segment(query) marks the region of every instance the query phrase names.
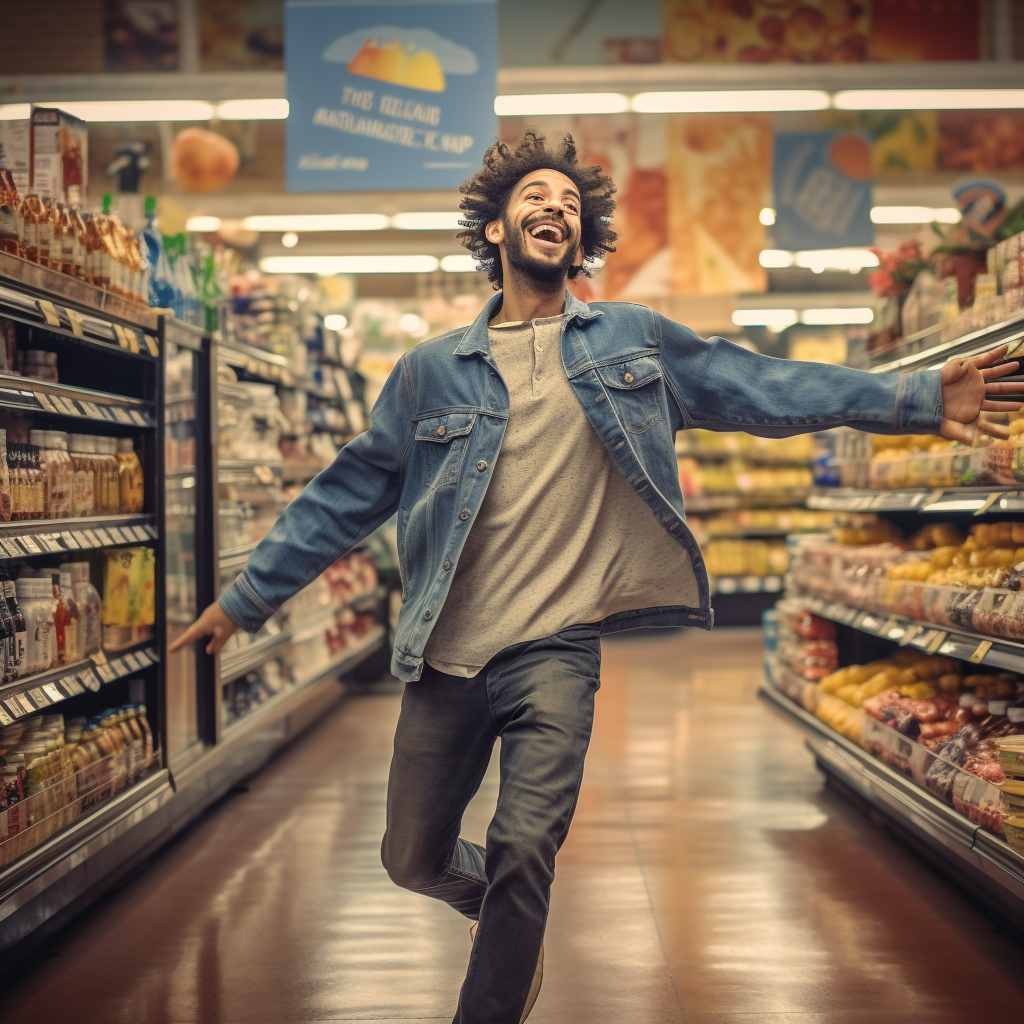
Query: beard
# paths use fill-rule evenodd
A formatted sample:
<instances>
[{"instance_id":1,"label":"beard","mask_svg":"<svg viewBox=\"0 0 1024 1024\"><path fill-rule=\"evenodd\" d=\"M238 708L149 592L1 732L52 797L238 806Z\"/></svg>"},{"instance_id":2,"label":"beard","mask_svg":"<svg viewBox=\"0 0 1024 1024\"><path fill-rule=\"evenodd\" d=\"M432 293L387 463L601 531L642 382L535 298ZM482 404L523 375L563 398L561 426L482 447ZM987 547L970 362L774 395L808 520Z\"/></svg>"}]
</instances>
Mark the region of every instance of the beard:
<instances>
[{"instance_id":1,"label":"beard","mask_svg":"<svg viewBox=\"0 0 1024 1024\"><path fill-rule=\"evenodd\" d=\"M567 246L564 256L559 260L554 262L531 255L527 249L522 231L506 219L504 223L506 253L510 268L526 277L539 283L552 284L565 279L572 267L580 244Z\"/></svg>"}]
</instances>

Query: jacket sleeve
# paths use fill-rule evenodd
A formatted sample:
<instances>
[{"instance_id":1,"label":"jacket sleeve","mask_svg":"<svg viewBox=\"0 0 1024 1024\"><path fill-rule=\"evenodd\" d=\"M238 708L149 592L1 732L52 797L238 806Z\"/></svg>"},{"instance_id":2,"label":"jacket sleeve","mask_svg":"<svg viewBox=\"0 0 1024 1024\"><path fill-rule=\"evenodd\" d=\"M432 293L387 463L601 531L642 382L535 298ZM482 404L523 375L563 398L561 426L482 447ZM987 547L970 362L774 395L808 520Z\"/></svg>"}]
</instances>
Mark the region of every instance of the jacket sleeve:
<instances>
[{"instance_id":1,"label":"jacket sleeve","mask_svg":"<svg viewBox=\"0 0 1024 1024\"><path fill-rule=\"evenodd\" d=\"M691 330L655 312L666 383L681 409L683 428L694 427L715 430L737 430L768 437L781 437L843 425L877 433L937 433L942 420L943 404L939 368L909 373L877 374L841 366L781 359L757 354L719 337L703 340Z\"/></svg>"},{"instance_id":2,"label":"jacket sleeve","mask_svg":"<svg viewBox=\"0 0 1024 1024\"><path fill-rule=\"evenodd\" d=\"M239 626L251 632L257 631L282 603L314 580L341 556L389 519L398 507L403 466L414 431L410 385L404 356L390 375L372 411L370 428L343 448L331 465L317 476L287 508L249 558L247 567L220 599L222 610Z\"/></svg>"}]
</instances>

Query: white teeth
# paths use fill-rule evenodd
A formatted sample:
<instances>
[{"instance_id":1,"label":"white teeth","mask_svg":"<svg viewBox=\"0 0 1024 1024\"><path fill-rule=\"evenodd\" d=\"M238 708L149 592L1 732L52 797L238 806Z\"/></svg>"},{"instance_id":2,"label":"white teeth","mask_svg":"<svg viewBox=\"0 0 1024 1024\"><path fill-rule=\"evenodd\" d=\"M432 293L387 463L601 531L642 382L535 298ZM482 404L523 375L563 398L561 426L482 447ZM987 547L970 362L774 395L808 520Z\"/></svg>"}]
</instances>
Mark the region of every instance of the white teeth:
<instances>
[{"instance_id":1,"label":"white teeth","mask_svg":"<svg viewBox=\"0 0 1024 1024\"><path fill-rule=\"evenodd\" d=\"M531 235L536 238L540 238L545 234L550 241L560 242L562 239L562 233L560 229L553 225L547 224L542 224L530 229Z\"/></svg>"}]
</instances>

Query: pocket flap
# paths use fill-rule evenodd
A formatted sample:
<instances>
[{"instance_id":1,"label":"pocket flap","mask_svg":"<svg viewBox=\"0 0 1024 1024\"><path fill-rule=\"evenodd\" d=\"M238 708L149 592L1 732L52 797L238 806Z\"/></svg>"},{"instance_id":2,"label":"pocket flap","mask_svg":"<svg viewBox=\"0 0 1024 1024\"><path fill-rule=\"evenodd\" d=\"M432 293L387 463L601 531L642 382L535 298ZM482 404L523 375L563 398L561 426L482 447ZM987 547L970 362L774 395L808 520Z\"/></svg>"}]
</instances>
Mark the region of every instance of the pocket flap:
<instances>
[{"instance_id":1,"label":"pocket flap","mask_svg":"<svg viewBox=\"0 0 1024 1024\"><path fill-rule=\"evenodd\" d=\"M453 413L445 415L425 418L417 422L415 436L417 440L439 443L447 443L456 437L468 435L471 431L477 417L476 413Z\"/></svg>"},{"instance_id":2,"label":"pocket flap","mask_svg":"<svg viewBox=\"0 0 1024 1024\"><path fill-rule=\"evenodd\" d=\"M658 359L648 356L642 356L622 362L599 367L598 371L604 383L609 387L628 390L638 388L662 376L662 370Z\"/></svg>"}]
</instances>

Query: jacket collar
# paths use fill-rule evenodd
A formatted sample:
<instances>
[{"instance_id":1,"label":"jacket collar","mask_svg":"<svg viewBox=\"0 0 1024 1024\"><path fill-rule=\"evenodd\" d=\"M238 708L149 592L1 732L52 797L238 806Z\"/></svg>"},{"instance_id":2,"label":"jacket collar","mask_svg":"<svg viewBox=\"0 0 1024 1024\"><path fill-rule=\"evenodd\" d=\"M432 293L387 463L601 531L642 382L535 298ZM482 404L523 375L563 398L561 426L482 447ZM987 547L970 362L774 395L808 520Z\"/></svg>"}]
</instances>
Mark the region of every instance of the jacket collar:
<instances>
[{"instance_id":1,"label":"jacket collar","mask_svg":"<svg viewBox=\"0 0 1024 1024\"><path fill-rule=\"evenodd\" d=\"M463 356L478 353L490 357L490 349L488 339L488 327L490 319L494 316L500 307L503 299L503 294L499 292L489 300L454 350L453 354ZM569 319L592 319L604 314L599 310L591 310L588 305L570 293L567 288L565 295L565 305L564 312Z\"/></svg>"}]
</instances>

